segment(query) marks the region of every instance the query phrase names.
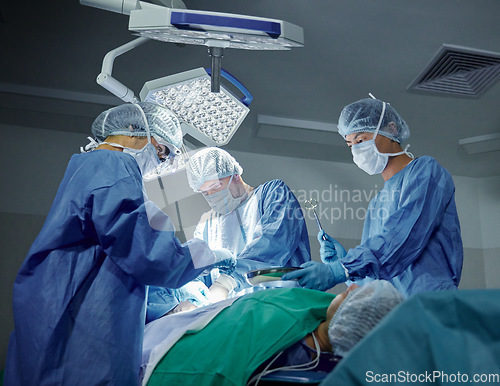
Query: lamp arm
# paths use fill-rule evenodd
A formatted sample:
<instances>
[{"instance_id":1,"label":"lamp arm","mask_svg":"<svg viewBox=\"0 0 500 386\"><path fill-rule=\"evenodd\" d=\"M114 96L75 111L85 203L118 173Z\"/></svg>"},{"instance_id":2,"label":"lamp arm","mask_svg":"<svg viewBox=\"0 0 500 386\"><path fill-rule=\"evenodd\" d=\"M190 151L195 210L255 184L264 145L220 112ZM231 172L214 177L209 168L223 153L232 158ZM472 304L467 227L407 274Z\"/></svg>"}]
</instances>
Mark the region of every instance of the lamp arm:
<instances>
[{"instance_id":1,"label":"lamp arm","mask_svg":"<svg viewBox=\"0 0 500 386\"><path fill-rule=\"evenodd\" d=\"M101 71L96 80L99 85L126 102L137 102L138 100L133 91L111 76L115 58L151 40L143 37L139 37L134 40L123 45L107 53L103 60Z\"/></svg>"},{"instance_id":2,"label":"lamp arm","mask_svg":"<svg viewBox=\"0 0 500 386\"><path fill-rule=\"evenodd\" d=\"M132 10L141 9L141 5L139 0L80 0L80 4L105 10L117 13L129 15Z\"/></svg>"}]
</instances>

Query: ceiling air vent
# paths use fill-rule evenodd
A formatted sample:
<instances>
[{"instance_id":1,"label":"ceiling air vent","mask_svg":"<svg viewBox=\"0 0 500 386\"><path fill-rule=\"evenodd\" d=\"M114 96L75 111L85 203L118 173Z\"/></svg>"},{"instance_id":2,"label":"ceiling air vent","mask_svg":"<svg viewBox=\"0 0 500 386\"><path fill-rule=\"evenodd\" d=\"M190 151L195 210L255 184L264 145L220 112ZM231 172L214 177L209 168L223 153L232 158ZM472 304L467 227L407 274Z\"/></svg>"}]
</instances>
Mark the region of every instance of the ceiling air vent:
<instances>
[{"instance_id":1,"label":"ceiling air vent","mask_svg":"<svg viewBox=\"0 0 500 386\"><path fill-rule=\"evenodd\" d=\"M451 45L443 45L431 61L414 82L409 85L407 89L412 90L450 94L468 97L477 97L483 93L495 83L500 77L500 54L491 52Z\"/></svg>"}]
</instances>

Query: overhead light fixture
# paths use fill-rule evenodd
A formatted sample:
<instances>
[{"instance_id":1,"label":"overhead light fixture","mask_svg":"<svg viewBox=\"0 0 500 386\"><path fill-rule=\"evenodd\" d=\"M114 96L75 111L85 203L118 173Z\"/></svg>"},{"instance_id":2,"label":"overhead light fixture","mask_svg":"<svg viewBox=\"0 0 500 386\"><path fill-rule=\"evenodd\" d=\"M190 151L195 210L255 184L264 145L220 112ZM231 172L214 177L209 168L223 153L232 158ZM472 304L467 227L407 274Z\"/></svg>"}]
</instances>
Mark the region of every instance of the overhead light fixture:
<instances>
[{"instance_id":1,"label":"overhead light fixture","mask_svg":"<svg viewBox=\"0 0 500 386\"><path fill-rule=\"evenodd\" d=\"M223 13L171 8L136 0L80 0L81 4L129 15L129 30L135 34L145 38L174 43L201 45L209 46L209 53L212 59L211 86L211 92L220 92L221 62L225 48L230 48L256 50L288 50L294 47L302 47L304 43L303 29L290 23L280 20L249 16Z\"/></svg>"},{"instance_id":2,"label":"overhead light fixture","mask_svg":"<svg viewBox=\"0 0 500 386\"><path fill-rule=\"evenodd\" d=\"M341 137L337 135L337 125L334 123L308 120L259 114L257 117L257 128L255 131L255 135L260 138L277 140L290 142L307 143L320 145L329 144L336 146L340 141Z\"/></svg>"},{"instance_id":3,"label":"overhead light fixture","mask_svg":"<svg viewBox=\"0 0 500 386\"><path fill-rule=\"evenodd\" d=\"M225 48L257 50L288 50L293 47L303 47L303 29L285 21L250 16L191 10L185 10L181 0L153 0L156 4L135 0L79 0L82 4L130 16L128 29L140 37L109 52L104 58L101 72L97 78L97 83L126 102L134 102L138 100L133 91L112 77L113 62L117 57L151 40L158 40L166 42L201 45L207 46L212 59L210 76L202 69L196 74L188 72L148 82L144 86L140 96L143 101L154 101L171 109L183 122L183 130L204 144L212 146L222 146L227 144L249 111L248 106L251 100L250 93L240 102L231 93L221 86L221 76L227 78L243 92L248 93L241 84L222 70L221 62Z\"/></svg>"},{"instance_id":4,"label":"overhead light fixture","mask_svg":"<svg viewBox=\"0 0 500 386\"><path fill-rule=\"evenodd\" d=\"M500 133L489 134L461 139L459 139L459 145L469 154L476 154L489 152L496 151L500 151Z\"/></svg>"},{"instance_id":5,"label":"overhead light fixture","mask_svg":"<svg viewBox=\"0 0 500 386\"><path fill-rule=\"evenodd\" d=\"M183 121L182 130L207 146L222 146L228 143L248 113L248 106L254 98L247 89L235 78L221 69L221 75L230 82L244 94L244 98L238 100L229 91L222 87L222 92L215 93L211 92L211 86L210 69L206 70L201 68L146 82L141 91L140 96L142 101L152 101L168 108ZM97 78L97 83L126 102L137 102L138 100L133 91L111 76L115 58L148 41L146 38L140 37L109 52L104 58L101 71Z\"/></svg>"},{"instance_id":6,"label":"overhead light fixture","mask_svg":"<svg viewBox=\"0 0 500 386\"><path fill-rule=\"evenodd\" d=\"M321 122L315 121L295 119L275 116L263 115L259 114L257 117L257 122L260 124L293 128L324 131L331 132L337 132L337 125L332 123Z\"/></svg>"},{"instance_id":7,"label":"overhead light fixture","mask_svg":"<svg viewBox=\"0 0 500 386\"><path fill-rule=\"evenodd\" d=\"M225 13L182 9L175 9L139 2L139 7L130 12L129 30L139 35L153 39L168 42L211 46L218 43L225 48L230 48L256 50L288 50L293 47L303 47L303 32L302 28L281 20Z\"/></svg>"},{"instance_id":8,"label":"overhead light fixture","mask_svg":"<svg viewBox=\"0 0 500 386\"><path fill-rule=\"evenodd\" d=\"M140 93L141 101L153 102L168 108L182 121L182 130L207 146L222 146L228 143L245 118L249 111L248 105L253 98L246 88L235 78L222 69L222 76L230 82L245 95L240 101L222 85L220 93L211 93L210 88L210 78L206 69L200 68L177 74L146 82Z\"/></svg>"}]
</instances>

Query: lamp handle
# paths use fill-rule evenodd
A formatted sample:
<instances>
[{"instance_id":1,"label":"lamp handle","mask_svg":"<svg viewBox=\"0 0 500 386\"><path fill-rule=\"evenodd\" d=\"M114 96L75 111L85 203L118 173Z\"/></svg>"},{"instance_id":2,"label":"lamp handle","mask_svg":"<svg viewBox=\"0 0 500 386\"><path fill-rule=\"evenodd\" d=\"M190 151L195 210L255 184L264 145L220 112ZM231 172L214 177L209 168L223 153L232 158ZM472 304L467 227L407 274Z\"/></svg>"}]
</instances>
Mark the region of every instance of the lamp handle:
<instances>
[{"instance_id":1,"label":"lamp handle","mask_svg":"<svg viewBox=\"0 0 500 386\"><path fill-rule=\"evenodd\" d=\"M253 101L253 97L247 88L233 76L229 73L223 69L221 69L221 74L223 78L224 78L234 85L244 96L240 101L245 105L248 106ZM211 68L205 68L205 71L209 74L207 75L211 75Z\"/></svg>"}]
</instances>

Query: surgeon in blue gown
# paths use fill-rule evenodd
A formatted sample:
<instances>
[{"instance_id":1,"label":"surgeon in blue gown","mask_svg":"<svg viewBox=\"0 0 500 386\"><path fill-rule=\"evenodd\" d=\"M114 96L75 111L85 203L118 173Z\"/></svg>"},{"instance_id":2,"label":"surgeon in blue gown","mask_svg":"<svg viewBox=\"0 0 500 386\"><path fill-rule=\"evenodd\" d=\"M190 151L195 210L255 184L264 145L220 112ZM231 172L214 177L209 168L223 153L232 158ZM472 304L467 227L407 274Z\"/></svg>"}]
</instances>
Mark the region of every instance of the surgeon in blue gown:
<instances>
[{"instance_id":1,"label":"surgeon in blue gown","mask_svg":"<svg viewBox=\"0 0 500 386\"><path fill-rule=\"evenodd\" d=\"M310 248L307 230L301 207L290 188L282 180L272 180L254 188L245 183L241 177L243 169L235 159L225 150L213 147L200 150L190 159L187 169L188 181L193 190L202 194L212 209L203 214L193 236L203 240L214 250L224 249L236 257L236 266L231 276L236 282L234 290L238 291L249 286L244 275L251 270L271 267L298 266L310 260Z\"/></svg>"},{"instance_id":2,"label":"surgeon in blue gown","mask_svg":"<svg viewBox=\"0 0 500 386\"><path fill-rule=\"evenodd\" d=\"M460 281L463 259L463 250L459 222L455 202L455 187L451 176L433 157L425 156L414 159L406 146L403 150L401 143L409 139L409 127L390 104L373 98L360 100L345 107L340 116L338 126L339 131L352 151L353 159L357 166L370 175L381 174L385 182L384 186L369 204L363 230L361 244L347 252L335 239L323 232L318 233L322 263L312 262L306 264L305 269L284 275L283 280L295 279L306 288L326 290L348 279L357 283L378 279L388 280L406 296L425 291L456 289Z\"/></svg>"},{"instance_id":3,"label":"surgeon in blue gown","mask_svg":"<svg viewBox=\"0 0 500 386\"><path fill-rule=\"evenodd\" d=\"M145 200L143 193L143 176L161 170L160 157L171 166L180 153L182 138L179 121L167 110L153 103L123 104L104 112L93 122L92 131L96 139L86 150L93 150L72 157L46 220L20 269L14 285L13 305L15 329L9 342L5 379L6 385L138 385L139 378L147 285L178 287L193 279L219 259L202 240L194 239L182 244L175 238L172 223L152 202Z\"/></svg>"},{"instance_id":4,"label":"surgeon in blue gown","mask_svg":"<svg viewBox=\"0 0 500 386\"><path fill-rule=\"evenodd\" d=\"M190 158L187 168L188 183L194 191L202 194L212 209L203 214L195 230L194 237L206 241L212 250L224 252L231 258L237 258L234 269L214 269L207 275L200 278L202 293L205 285L211 290L206 299L208 303L226 298L233 291L237 293L250 287L245 278L245 273L252 270L273 267L287 267L298 266L310 260L310 248L306 225L300 205L290 188L281 180L272 180L254 188L245 183L241 177L243 170L237 161L225 150L213 146L199 151ZM151 291L148 301L148 320L152 320L161 315L157 312L162 308L165 313L178 303L184 309L186 303L180 303L178 297L172 296L169 289L158 288Z\"/></svg>"}]
</instances>

